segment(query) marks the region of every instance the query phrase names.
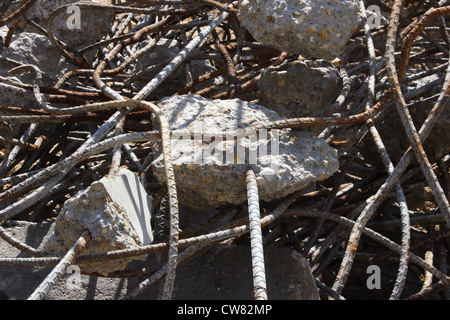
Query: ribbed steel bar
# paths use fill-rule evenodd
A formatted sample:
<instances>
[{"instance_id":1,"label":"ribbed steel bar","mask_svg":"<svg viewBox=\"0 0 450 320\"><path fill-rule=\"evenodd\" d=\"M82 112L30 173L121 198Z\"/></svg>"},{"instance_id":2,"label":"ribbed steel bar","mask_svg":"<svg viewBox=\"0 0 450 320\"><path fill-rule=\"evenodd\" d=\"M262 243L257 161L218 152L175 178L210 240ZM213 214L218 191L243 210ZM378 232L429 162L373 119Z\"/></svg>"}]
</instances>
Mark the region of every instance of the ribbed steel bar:
<instances>
[{"instance_id":1,"label":"ribbed steel bar","mask_svg":"<svg viewBox=\"0 0 450 320\"><path fill-rule=\"evenodd\" d=\"M329 213L317 210L302 210L294 208L287 210L285 214L288 216L291 215L296 215L306 217L322 217L336 222L344 225L348 227L353 227L356 225L355 221L346 218L333 213ZM434 276L439 279L443 281L446 285L450 285L450 277L443 273L435 267L429 264L421 258L411 252L410 256L410 260L425 270L430 272ZM363 234L372 239L386 246L390 249L400 254L401 252L401 246L397 244L391 240L367 227L363 227Z\"/></svg>"},{"instance_id":2,"label":"ribbed steel bar","mask_svg":"<svg viewBox=\"0 0 450 320\"><path fill-rule=\"evenodd\" d=\"M135 95L134 99L139 100L145 99L155 88L159 85L183 62L193 49L194 49L222 22L230 15L226 12L224 12L215 19L194 38L172 61L137 94ZM164 292L162 296L163 299L170 299L173 288L173 283L175 278L176 260L177 255L176 246L178 235L178 217L173 217L173 214L171 214L171 241L173 243L169 252L169 262L170 268L166 275L165 285L163 290ZM118 100L125 100L122 96L111 89L109 89L104 85L100 84L102 89L106 90L106 94L112 98ZM51 20L48 25L48 30L51 34ZM171 206L171 213L173 213L175 212L173 206ZM96 79L101 80L98 76Z\"/></svg>"},{"instance_id":3,"label":"ribbed steel bar","mask_svg":"<svg viewBox=\"0 0 450 320\"><path fill-rule=\"evenodd\" d=\"M145 98L161 83L184 61L187 57L204 39L210 35L213 30L229 16L229 12L223 12L216 18L206 27L178 53L178 55L157 75L138 92L134 97L134 99L140 100Z\"/></svg>"},{"instance_id":4,"label":"ribbed steel bar","mask_svg":"<svg viewBox=\"0 0 450 320\"><path fill-rule=\"evenodd\" d=\"M246 175L249 217L250 237L251 251L252 259L253 281L254 288L253 295L256 300L268 300L267 291L264 257L264 251L263 246L261 224L259 200L257 180L255 174L252 170L249 170Z\"/></svg>"},{"instance_id":5,"label":"ribbed steel bar","mask_svg":"<svg viewBox=\"0 0 450 320\"><path fill-rule=\"evenodd\" d=\"M47 294L57 281L65 274L67 269L77 258L87 245L91 238L89 231L85 231L76 242L74 245L61 260L58 264L44 280L28 298L28 300L43 300Z\"/></svg>"},{"instance_id":6,"label":"ribbed steel bar","mask_svg":"<svg viewBox=\"0 0 450 320\"><path fill-rule=\"evenodd\" d=\"M390 192L413 159L414 155L410 147L398 162L394 169L375 195L367 200L365 206L353 228L353 231L346 249L346 254L342 262L334 284L333 289L340 293L342 290L347 279L361 234L362 230L377 209L386 198L387 194ZM450 80L450 68L448 68L442 92L419 131L420 140L424 142L443 110L449 98L450 88L449 84Z\"/></svg>"},{"instance_id":7,"label":"ribbed steel bar","mask_svg":"<svg viewBox=\"0 0 450 320\"><path fill-rule=\"evenodd\" d=\"M49 106L42 98L39 91L39 87L35 82L34 91L36 98L45 110L59 111L62 113L78 113L113 109L118 108L141 108L149 110L155 114L160 123L162 133L161 134L163 149L164 162L168 188L170 204L171 230L169 256L170 267L166 276L169 280L169 284L165 286L166 289L163 298L170 297L173 287L173 282L175 278L176 261L177 255L178 233L178 203L175 179L173 168L171 150L171 144L170 140L171 134L167 119L163 111L150 102L136 100L116 101L80 106L64 109L65 111ZM0 219L7 219L18 212L12 210L12 206L0 211ZM34 183L36 179L35 175L24 181L19 185ZM37 79L40 73L35 66L27 66L29 70L34 71ZM28 206L34 199L28 199ZM40 171L41 178L45 178L45 174L44 177ZM11 190L6 191L11 193Z\"/></svg>"},{"instance_id":8,"label":"ribbed steel bar","mask_svg":"<svg viewBox=\"0 0 450 320\"><path fill-rule=\"evenodd\" d=\"M420 138L415 127L410 113L408 109L401 89L394 56L397 30L400 17L400 11L403 1L395 1L391 16L391 21L388 33L388 37L386 45L386 66L390 83L394 90L394 95L396 102L397 110L403 125L407 134L408 140L413 151L427 181L432 191L440 210L450 216L450 208L449 203L426 155Z\"/></svg>"},{"instance_id":9,"label":"ribbed steel bar","mask_svg":"<svg viewBox=\"0 0 450 320\"><path fill-rule=\"evenodd\" d=\"M91 156L124 143L147 141L153 138L158 138L158 134L155 132L139 132L135 133L130 133L121 135L107 139L95 145L85 149L77 151L70 156L53 165L49 166L7 190L1 194L1 200L4 201L26 188L34 185L50 176L60 176L60 173L72 168L76 164ZM0 221L4 221L13 217L24 209L34 204L36 200L35 196L32 197L26 196L8 207L0 211ZM44 187L42 186L34 191L36 192ZM47 189L42 189L47 191Z\"/></svg>"},{"instance_id":10,"label":"ribbed steel bar","mask_svg":"<svg viewBox=\"0 0 450 320\"><path fill-rule=\"evenodd\" d=\"M397 199L399 203L402 220L402 250L398 274L390 299L395 300L399 299L405 283L408 267L410 244L410 225L408 209L405 196L400 183L397 183L395 187L397 195ZM373 105L375 97L376 60L375 54L375 50L371 33L370 27L367 21L366 9L363 1L359 0L361 16L363 20L369 54L369 83L368 90L369 98L367 101L366 110L369 110ZM366 123L372 136L381 159L387 172L390 173L394 170L394 166L387 152L384 144L371 118Z\"/></svg>"},{"instance_id":11,"label":"ribbed steel bar","mask_svg":"<svg viewBox=\"0 0 450 320\"><path fill-rule=\"evenodd\" d=\"M132 257L150 254L157 252L168 250L169 243L164 243L153 244L133 249L125 249L96 254L84 255L78 258L79 264L84 264L108 260L107 261ZM185 239L180 239L178 243L179 249L202 244L211 244L242 235L248 233L250 229L248 224L238 226L210 233ZM29 266L34 264L42 266L54 265L58 258L54 257L45 257L41 258L6 258L0 259L0 266ZM302 190L294 193L279 204L272 212L261 219L261 226L265 226L273 222L281 216L296 200L302 194Z\"/></svg>"}]
</instances>

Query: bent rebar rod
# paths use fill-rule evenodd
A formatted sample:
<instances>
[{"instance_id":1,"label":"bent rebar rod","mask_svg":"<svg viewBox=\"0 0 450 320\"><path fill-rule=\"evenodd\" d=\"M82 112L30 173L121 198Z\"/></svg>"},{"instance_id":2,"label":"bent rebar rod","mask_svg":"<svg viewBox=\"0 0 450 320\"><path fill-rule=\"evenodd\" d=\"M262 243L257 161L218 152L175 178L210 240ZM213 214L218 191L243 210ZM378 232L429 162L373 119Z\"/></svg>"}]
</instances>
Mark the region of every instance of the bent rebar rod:
<instances>
[{"instance_id":1,"label":"bent rebar rod","mask_svg":"<svg viewBox=\"0 0 450 320\"><path fill-rule=\"evenodd\" d=\"M19 213L35 204L53 188L72 167L89 157L123 144L128 143L147 141L152 140L159 137L156 132L139 132L133 133L124 134L107 139L92 146L76 152L60 161L45 168L36 173L30 178L39 177L43 175L52 176L53 171L58 173L47 182L41 184L29 194L21 199L18 200L6 208L0 211L0 222L2 222L12 218ZM19 181L16 185L20 185Z\"/></svg>"},{"instance_id":2,"label":"bent rebar rod","mask_svg":"<svg viewBox=\"0 0 450 320\"><path fill-rule=\"evenodd\" d=\"M251 246L252 264L254 289L253 293L255 300L268 300L267 291L264 258L260 213L258 189L256 177L253 171L249 170L246 175L247 188L249 217L250 237Z\"/></svg>"},{"instance_id":3,"label":"bent rebar rod","mask_svg":"<svg viewBox=\"0 0 450 320\"><path fill-rule=\"evenodd\" d=\"M74 245L66 254L57 265L38 287L29 297L27 300L43 300L46 295L58 280L65 274L67 269L76 259L86 246L91 238L91 235L89 231L85 231L76 242Z\"/></svg>"},{"instance_id":4,"label":"bent rebar rod","mask_svg":"<svg viewBox=\"0 0 450 320\"><path fill-rule=\"evenodd\" d=\"M136 94L134 98L138 100L145 99L155 88L157 86L168 77L169 74L183 62L192 51L194 49L202 43L211 33L215 28L229 16L229 12L223 12L216 18L207 26L192 40L187 44L185 48L181 50L175 58L159 73Z\"/></svg>"},{"instance_id":5,"label":"bent rebar rod","mask_svg":"<svg viewBox=\"0 0 450 320\"><path fill-rule=\"evenodd\" d=\"M386 196L396 184L400 176L404 173L414 157L414 153L411 146L404 154L386 180L374 196L369 199L366 205L358 218L357 223L353 226L353 230L347 246L346 251L333 287L337 292L341 292L346 281L351 268L353 259L358 245L362 230L376 210L386 198ZM443 111L450 97L450 64L449 64L445 78L443 89L438 99L427 117L423 123L418 133L420 140L425 141L434 125L438 120L440 115ZM447 226L450 225L450 220L449 215L445 214L444 217Z\"/></svg>"},{"instance_id":6,"label":"bent rebar rod","mask_svg":"<svg viewBox=\"0 0 450 320\"><path fill-rule=\"evenodd\" d=\"M400 262L396 280L390 299L393 300L398 300L400 297L405 283L408 270L409 255L410 249L410 225L408 209L405 196L400 183L396 183L395 187L397 195L397 200L400 206L400 210L402 219L402 252L400 256ZM376 62L375 49L371 33L370 27L367 20L367 16L364 2L359 0L360 11L361 17L363 21L370 61L369 62L370 71L368 88L369 98L367 101L366 110L369 110L373 105L375 97ZM390 173L394 170L394 166L387 152L384 144L371 118L366 122L386 171Z\"/></svg>"},{"instance_id":7,"label":"bent rebar rod","mask_svg":"<svg viewBox=\"0 0 450 320\"><path fill-rule=\"evenodd\" d=\"M215 28L229 16L229 12L223 12L216 18L193 39L172 61L135 96L133 100L139 100L144 99L175 69L183 62L193 49L197 47ZM171 223L170 232L171 236L170 242L173 249L169 250L169 260L168 262L169 270L166 275L162 298L165 299L170 299L173 289L173 285L175 277L176 260L178 255L178 250L174 244L178 242L178 203L176 195L176 189L174 195L175 196L176 206L171 204ZM33 88L35 96L38 101L44 109L58 112L56 108L49 107L42 98L39 91L39 88L35 81ZM163 150L165 143L168 147L170 159L171 162L170 142L166 144L163 136ZM167 177L169 185L169 180L173 180L173 185L175 188L175 181L173 173L173 168L171 167L172 174L171 178ZM32 68L36 75L37 80L39 80L40 73L37 68ZM78 111L79 107L69 108ZM49 28L51 31L51 23L49 23ZM69 110L65 109L61 112L66 112ZM17 72L21 68L13 70ZM170 133L167 141L170 141ZM165 160L167 153L166 155L163 151ZM167 129L169 129L168 124L167 125ZM171 193L169 192L169 198Z\"/></svg>"},{"instance_id":8,"label":"bent rebar rod","mask_svg":"<svg viewBox=\"0 0 450 320\"><path fill-rule=\"evenodd\" d=\"M410 113L406 105L400 85L400 81L395 63L395 52L396 36L398 29L398 25L400 17L400 10L404 1L399 0L394 3L391 15L391 21L389 26L386 47L386 70L388 74L388 78L391 85L394 89L394 96L399 116L404 128L413 151L436 201L442 213L450 215L449 203L425 153L422 142L415 127Z\"/></svg>"},{"instance_id":9,"label":"bent rebar rod","mask_svg":"<svg viewBox=\"0 0 450 320\"><path fill-rule=\"evenodd\" d=\"M162 150L169 197L170 213L170 244L168 264L169 268L166 279L165 292L162 297L169 300L173 289L173 285L175 277L175 271L177 263L179 230L178 206L178 202L171 150L171 133L168 121L163 111L153 104L147 101L137 100L118 100L79 106L61 109L53 107L47 104L41 96L38 84L41 76L39 69L31 65L26 65L12 70L12 72L17 72L26 70L34 72L36 77L33 87L33 91L36 98L44 110L54 113L67 113L72 114L124 108L139 108L148 110L154 113L161 126ZM34 183L45 178L43 170L20 183L12 188L21 188L29 184ZM7 216L11 207L0 211L0 216Z\"/></svg>"}]
</instances>

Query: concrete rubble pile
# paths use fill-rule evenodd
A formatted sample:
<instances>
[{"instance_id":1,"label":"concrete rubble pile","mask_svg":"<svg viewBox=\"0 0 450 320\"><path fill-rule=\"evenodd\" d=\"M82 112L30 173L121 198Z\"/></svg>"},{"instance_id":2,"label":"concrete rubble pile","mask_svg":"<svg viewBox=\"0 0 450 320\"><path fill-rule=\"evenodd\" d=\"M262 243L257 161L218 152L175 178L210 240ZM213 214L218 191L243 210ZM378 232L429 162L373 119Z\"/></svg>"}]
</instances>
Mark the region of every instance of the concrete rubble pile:
<instances>
[{"instance_id":1,"label":"concrete rubble pile","mask_svg":"<svg viewBox=\"0 0 450 320\"><path fill-rule=\"evenodd\" d=\"M163 120L167 119L180 225L182 240L193 236L200 243L203 235L218 231L235 230L234 222L249 210L246 177L250 169L255 173L262 216L266 215L301 190L307 214L300 203L287 217L262 230L271 293L278 299L320 299L327 296L342 298L340 289L325 287L336 275L335 258L324 267L320 265L331 250L345 248L345 242L327 242L336 228L322 221L326 215L333 215L332 205L342 206L339 216L354 218L353 211L370 202L364 189L365 177L349 173L341 176L342 170L356 171L378 178L385 170L371 138L352 156L345 147L366 123L308 126L299 124L303 118L344 117L366 111L369 64L367 50L359 40L364 39L360 2L353 0L265 0L205 1L145 6L139 1L84 1L80 9L74 0L36 0L17 20L0 27L0 59L0 223L8 232L38 248L36 256L63 257L86 230L91 238L80 257L161 245L153 253L79 264L85 282L76 291L57 284L47 299L100 298L121 299L142 287L137 275L156 275L161 279L169 274L166 251L173 250L174 198L168 183L167 157L163 156ZM250 240L241 234L218 242L198 257L183 257L191 248L176 251L180 262L175 285L175 298L191 298L185 287L195 296L239 299L250 284L251 256L247 247ZM405 95L410 94L411 116L418 129L427 117L445 78L442 62L438 71L409 68L401 87ZM124 103L135 99L151 83L158 83L143 99L161 112L116 108L126 116L123 121L113 119L116 109L62 114L43 110L39 94L50 107L63 109L81 105L94 105L115 99ZM37 286L50 270L31 267L16 273L2 267L0 256L0 294L19 299L26 299L31 288L20 288L21 279L26 279ZM395 166L410 146L399 116L395 113L375 125ZM450 145L445 142L450 133L449 111L446 107L424 146L429 159L445 167L444 157L450 153ZM134 135L133 140L79 159L72 159L104 126L108 131L92 145ZM377 99L381 99L389 83L380 62L386 39L381 30L375 37L377 60ZM0 6L0 21L22 10L26 1L4 1ZM37 75L25 72L12 75L8 71L21 65L34 65L42 74L39 91L32 87ZM58 172L48 172L48 177L40 177L45 168L69 168L64 178L42 191ZM188 52L191 42L226 12L233 16L222 21ZM1 241L0 250L10 258L22 258L24 253ZM100 295L91 295L96 276L112 281L99 284ZM49 121L22 122L14 115L44 117ZM382 219L399 217L399 213L387 205ZM410 5L402 11L402 19L419 14ZM387 1L367 1L382 4L385 25L389 15ZM154 286L137 297L154 298L157 290ZM155 140L138 142L137 134L145 132ZM421 88L436 83L428 92L432 97L422 98ZM101 86L95 78L99 66L104 66ZM25 207L35 190L40 198L32 205ZM420 41L439 33L438 25ZM348 158L356 161L351 166L341 167ZM180 64L166 75L162 73L176 63ZM118 280L116 276L127 278L128 287ZM21 204L26 208L8 217ZM139 30L155 25L140 36ZM347 187L360 195L346 194ZM52 41L47 29L51 20ZM97 43L98 48L82 51ZM120 52L109 58L121 44ZM355 273L355 283L362 277ZM57 15L51 14L65 6Z\"/></svg>"}]
</instances>

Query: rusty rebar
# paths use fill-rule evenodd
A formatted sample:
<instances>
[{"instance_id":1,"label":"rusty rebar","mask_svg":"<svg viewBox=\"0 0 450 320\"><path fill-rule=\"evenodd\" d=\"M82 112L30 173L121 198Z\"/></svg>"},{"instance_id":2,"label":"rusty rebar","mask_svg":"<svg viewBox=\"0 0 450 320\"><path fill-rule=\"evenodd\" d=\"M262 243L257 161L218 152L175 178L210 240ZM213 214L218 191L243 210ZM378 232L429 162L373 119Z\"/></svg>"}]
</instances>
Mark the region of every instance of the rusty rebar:
<instances>
[{"instance_id":1,"label":"rusty rebar","mask_svg":"<svg viewBox=\"0 0 450 320\"><path fill-rule=\"evenodd\" d=\"M58 264L44 280L35 290L29 297L28 300L43 300L48 292L61 277L65 274L68 267L75 262L77 258L80 254L85 248L88 244L91 237L89 231L85 231L76 242L73 246L66 254L61 260Z\"/></svg>"},{"instance_id":2,"label":"rusty rebar","mask_svg":"<svg viewBox=\"0 0 450 320\"><path fill-rule=\"evenodd\" d=\"M322 112L305 117L263 123L243 129L250 131L257 129L305 130L319 126L321 137L338 150L340 169L333 177L310 186L310 190L268 203L262 202L256 207L257 186L253 183L249 195L249 213L262 214L258 219L233 218L226 209L179 235L175 180L167 181L167 190L154 180L150 172L154 144L170 144L170 130L154 131L150 119L155 113L158 100L162 98L156 89L174 81L170 75L184 64L186 73L173 94L195 93L210 99L237 98L258 104L258 80L264 69L299 59L287 53L271 53L271 48L254 41L237 19L237 1L139 0L118 4L76 3L84 10L102 9L117 14L110 30L98 43L87 43L78 48L71 48L55 37L53 26L69 5L55 8L44 27L29 19L27 13L35 1L23 0L13 7L11 0L0 3L0 25L8 25L4 51L22 29L22 24L47 37L62 57L77 68L54 81L35 65L27 65L2 56L0 63L5 70L35 73L35 83L28 84L6 76L0 77L0 92L25 100L33 96L36 102L31 105L17 105L12 101L0 106L0 237L9 245L31 257L0 257L0 266L7 268L57 266L62 258L50 256L15 237L8 230L11 219L39 222L55 218L66 200L82 187L105 175L114 175L120 166L127 166L138 173L148 192L156 198L152 212L169 220L165 226L159 220L157 242L141 247L80 255L75 262L79 265L137 257L163 252L168 254L168 259L151 268L111 272L108 276L126 278L145 275L146 279L133 288L127 298L135 298L146 288L160 280L163 284L159 298L171 298L177 265L223 241L239 243L250 236L252 252L255 248L254 240L261 242L261 227L268 231L263 246L284 246L305 254L312 266L317 285L323 298L346 299L353 296L348 280L362 274L368 264L392 265L383 275L393 286L379 294L388 299L422 299L448 296L449 281L445 261L448 257L448 230L449 154L440 154L438 160L426 152L428 135L448 106L450 79L448 20L450 9L447 1L372 1L385 12L391 11L390 27L370 28L364 16L366 2L359 1L364 27L356 31L347 49L334 63L344 82L336 100ZM406 133L405 147L409 147L396 164L380 127L386 118L400 115L399 128ZM133 70L138 59L145 59L165 36L180 42L174 59L160 59L144 70ZM402 292L411 292L410 279L418 272L418 265L425 280L419 292L405 297ZM380 164L359 156L369 141L374 143ZM424 123L412 123L411 112L431 106ZM418 190L429 190L427 205L416 209L414 202ZM212 68L194 75L192 66L198 61ZM253 237L252 220L259 221L259 237ZM266 292L265 286L254 284L256 296ZM211 231L209 227L218 223L225 215L229 220ZM262 249L256 263L263 266ZM418 257L419 249L429 253L425 256ZM407 16L398 16L403 9ZM240 215L246 210L236 209Z\"/></svg>"}]
</instances>

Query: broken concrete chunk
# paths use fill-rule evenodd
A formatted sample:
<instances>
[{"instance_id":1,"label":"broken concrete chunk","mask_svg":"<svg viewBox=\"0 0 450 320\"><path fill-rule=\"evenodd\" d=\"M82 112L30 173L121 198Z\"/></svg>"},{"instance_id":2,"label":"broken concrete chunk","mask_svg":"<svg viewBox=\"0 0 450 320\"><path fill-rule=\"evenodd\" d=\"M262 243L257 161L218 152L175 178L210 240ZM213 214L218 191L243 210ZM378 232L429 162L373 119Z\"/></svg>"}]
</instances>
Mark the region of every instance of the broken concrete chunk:
<instances>
[{"instance_id":1,"label":"broken concrete chunk","mask_svg":"<svg viewBox=\"0 0 450 320\"><path fill-rule=\"evenodd\" d=\"M100 181L93 183L90 187L67 200L56 221L54 235L50 238L45 247L45 251L55 254L63 255L75 242L84 230L89 230L92 236L92 241L83 253L88 254L135 247L149 244L154 240L151 225L151 201L144 188L135 174L126 169L121 169L114 178L103 177ZM105 263L97 263L84 266L83 271L94 271L106 274L113 271L123 269L131 259L123 259Z\"/></svg>"},{"instance_id":2,"label":"broken concrete chunk","mask_svg":"<svg viewBox=\"0 0 450 320\"><path fill-rule=\"evenodd\" d=\"M100 183L103 185L111 200L124 210L135 232L136 232L140 242L144 245L149 244L153 242L153 236L151 226L151 201L144 187L137 176L129 170L122 169L117 176L111 179L105 179Z\"/></svg>"},{"instance_id":3,"label":"broken concrete chunk","mask_svg":"<svg viewBox=\"0 0 450 320\"><path fill-rule=\"evenodd\" d=\"M81 45L92 44L100 40L103 35L109 33L114 16L113 11L107 11L101 8L77 7L75 4L74 6L62 11L60 15L56 16L53 23L53 30L55 37L62 41L71 47L76 48ZM48 19L53 11L63 5L79 2L78 0L38 0L25 15L30 19L36 22L46 28ZM112 1L100 0L87 0L86 2L90 2L100 4L110 4Z\"/></svg>"},{"instance_id":4,"label":"broken concrete chunk","mask_svg":"<svg viewBox=\"0 0 450 320\"><path fill-rule=\"evenodd\" d=\"M277 67L272 67L268 68L262 73L258 83L259 89L259 103L264 106L277 112L280 116L288 118L317 116L334 102L342 90L342 79L337 69L330 62L323 60L314 61L308 60L306 61L297 61Z\"/></svg>"},{"instance_id":5,"label":"broken concrete chunk","mask_svg":"<svg viewBox=\"0 0 450 320\"><path fill-rule=\"evenodd\" d=\"M44 36L38 33L22 32L14 35L9 48L3 50L2 57L12 59L25 64L31 64L37 66L45 75L43 82L44 85L52 85L54 81L66 72L76 69L76 67L67 62L53 46L51 42ZM34 76L30 74L22 74L15 77L27 83L32 83L34 79ZM6 67L1 66L1 69L6 68L6 70L1 70L1 74L5 76L10 76L7 72L8 70L13 68L13 65L9 66L4 65ZM0 36L4 37L7 33L7 27L0 28Z\"/></svg>"},{"instance_id":6,"label":"broken concrete chunk","mask_svg":"<svg viewBox=\"0 0 450 320\"><path fill-rule=\"evenodd\" d=\"M349 0L332 1L328 0L251 0L240 0L238 18L256 40L264 44L289 53L302 55L306 58L320 58L331 60L341 55L344 51L348 41L353 33L357 30L359 22L358 16L359 8L357 1Z\"/></svg>"},{"instance_id":7,"label":"broken concrete chunk","mask_svg":"<svg viewBox=\"0 0 450 320\"><path fill-rule=\"evenodd\" d=\"M261 200L268 201L284 197L316 181L324 180L337 171L339 165L336 151L323 140L308 132L293 132L289 129L283 130L261 130L245 135L239 129L266 122L283 119L273 111L261 106L237 99L229 100L210 100L197 95L185 95L166 98L160 101L158 106L166 113L172 133L172 151L177 189L180 205L193 209L213 209L228 204L239 205L247 201L245 174L250 168L256 173ZM164 183L165 179L163 156L159 155L153 163L153 170L160 183Z\"/></svg>"}]
</instances>

